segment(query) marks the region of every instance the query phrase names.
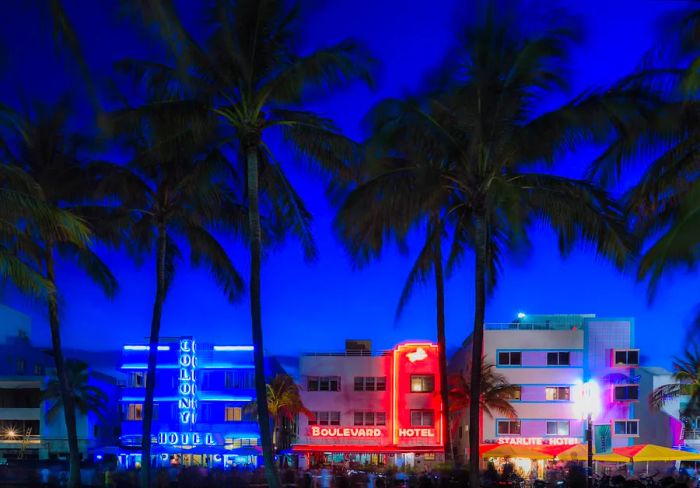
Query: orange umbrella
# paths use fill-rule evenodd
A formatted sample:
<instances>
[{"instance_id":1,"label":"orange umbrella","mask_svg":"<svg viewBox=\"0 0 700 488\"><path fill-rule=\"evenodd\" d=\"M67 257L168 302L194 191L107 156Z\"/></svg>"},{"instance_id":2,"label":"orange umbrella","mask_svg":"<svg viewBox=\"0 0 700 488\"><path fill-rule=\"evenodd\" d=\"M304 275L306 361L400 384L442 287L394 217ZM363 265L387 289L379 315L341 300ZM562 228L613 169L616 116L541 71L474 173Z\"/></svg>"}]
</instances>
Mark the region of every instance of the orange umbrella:
<instances>
[{"instance_id":1,"label":"orange umbrella","mask_svg":"<svg viewBox=\"0 0 700 488\"><path fill-rule=\"evenodd\" d=\"M576 444L574 445L560 445L538 446L536 449L560 460L567 461L587 460L588 452L587 444Z\"/></svg>"},{"instance_id":2,"label":"orange umbrella","mask_svg":"<svg viewBox=\"0 0 700 488\"><path fill-rule=\"evenodd\" d=\"M499 444L481 444L479 448L479 452L481 457L484 457L484 453L485 453L498 447L499 447Z\"/></svg>"}]
</instances>

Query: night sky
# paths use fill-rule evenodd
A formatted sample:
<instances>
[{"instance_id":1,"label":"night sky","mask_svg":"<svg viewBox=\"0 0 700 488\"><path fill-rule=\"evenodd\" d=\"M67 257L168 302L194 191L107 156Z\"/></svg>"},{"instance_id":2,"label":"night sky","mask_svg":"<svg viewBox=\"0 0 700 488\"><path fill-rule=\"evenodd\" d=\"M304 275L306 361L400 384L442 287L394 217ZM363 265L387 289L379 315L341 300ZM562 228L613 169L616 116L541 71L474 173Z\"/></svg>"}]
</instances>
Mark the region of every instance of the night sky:
<instances>
[{"instance_id":1,"label":"night sky","mask_svg":"<svg viewBox=\"0 0 700 488\"><path fill-rule=\"evenodd\" d=\"M430 286L418 290L399 323L394 323L394 310L417 246L407 256L389 248L380 262L356 271L332 230L333 209L325 198L322 184L289 161L291 178L312 212L320 259L311 265L303 262L300 246L292 240L268 255L263 268L263 316L267 352L291 356L303 351L340 350L345 338L370 338L376 348L387 348L404 339L435 339L434 293ZM595 313L601 316L636 318L636 338L646 364L670 365L670 356L683 348L686 330L695 315L700 279L692 273L680 272L663 280L654 303L647 304L645 283L636 283L633 274L622 275L610 265L597 259L591 249L579 248L566 259L560 259L554 235L535 227L531 254L507 260L497 288L487 306L487 322L510 322L520 310L527 313ZM351 35L365 43L382 64L374 92L358 85L312 107L335 119L349 136L362 138L361 118L381 97L402 95L418 89L425 74L439 63L454 38L457 1L338 0L314 3L305 26L306 48L328 44ZM154 291L153 262L147 260L139 269L121 252L103 250L120 283L120 293L111 303L77 271L67 264L59 267L59 283L63 288L63 331L65 347L99 350L119 348L124 343L142 342L148 333ZM687 3L669 0L588 0L584 2L566 2L582 20L587 36L572 55L570 96L589 87L601 87L634 70L644 53L660 40L659 17ZM0 74L1 102L21 108L23 101L35 98L50 100L69 90L78 99L85 91L69 60L53 47L47 21L36 10L42 2L3 2L0 18L0 38L7 52ZM166 302L162 327L162 336L195 335L198 340L223 344L250 342L248 296L231 306L204 271L192 270L183 262ZM148 49L130 25L110 14L109 1L75 0L67 2L89 62L99 80L109 76L110 63L125 56L148 57ZM457 347L473 327L473 266L469 262L447 282L447 345ZM44 310L8 290L4 290L0 301L32 315L34 343L47 346L50 340ZM588 149L566 158L558 171L567 175L579 175L596 152ZM240 270L247 276L249 258L243 246L229 243L229 249ZM566 99L563 93L551 99L553 105Z\"/></svg>"}]
</instances>

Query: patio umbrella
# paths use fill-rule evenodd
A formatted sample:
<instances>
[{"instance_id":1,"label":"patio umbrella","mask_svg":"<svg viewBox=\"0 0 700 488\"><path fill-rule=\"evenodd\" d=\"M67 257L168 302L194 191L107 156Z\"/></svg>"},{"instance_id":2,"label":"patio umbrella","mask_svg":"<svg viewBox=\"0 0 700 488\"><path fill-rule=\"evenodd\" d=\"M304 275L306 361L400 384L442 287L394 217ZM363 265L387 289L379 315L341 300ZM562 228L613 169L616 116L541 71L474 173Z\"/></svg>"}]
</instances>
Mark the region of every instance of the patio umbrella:
<instances>
[{"instance_id":1,"label":"patio umbrella","mask_svg":"<svg viewBox=\"0 0 700 488\"><path fill-rule=\"evenodd\" d=\"M652 444L642 444L638 445L612 449L614 453L627 457L632 461L637 462L652 462L689 461L700 461L700 454L684 451L669 448Z\"/></svg>"},{"instance_id":2,"label":"patio umbrella","mask_svg":"<svg viewBox=\"0 0 700 488\"><path fill-rule=\"evenodd\" d=\"M592 458L596 461L604 462L617 463L626 463L630 462L630 458L613 452L614 453L601 454L597 454Z\"/></svg>"},{"instance_id":3,"label":"patio umbrella","mask_svg":"<svg viewBox=\"0 0 700 488\"><path fill-rule=\"evenodd\" d=\"M499 447L499 444L481 444L479 447L479 452L481 457L484 457L484 453L485 453Z\"/></svg>"},{"instance_id":4,"label":"patio umbrella","mask_svg":"<svg viewBox=\"0 0 700 488\"><path fill-rule=\"evenodd\" d=\"M551 458L551 455L528 447L506 444L504 444L482 453L482 458L514 458L537 459L547 459Z\"/></svg>"},{"instance_id":5,"label":"patio umbrella","mask_svg":"<svg viewBox=\"0 0 700 488\"><path fill-rule=\"evenodd\" d=\"M586 460L588 455L588 447L584 444L577 444L575 445L554 445L538 447L537 450L548 454L552 457L555 457L563 461L577 461Z\"/></svg>"}]
</instances>

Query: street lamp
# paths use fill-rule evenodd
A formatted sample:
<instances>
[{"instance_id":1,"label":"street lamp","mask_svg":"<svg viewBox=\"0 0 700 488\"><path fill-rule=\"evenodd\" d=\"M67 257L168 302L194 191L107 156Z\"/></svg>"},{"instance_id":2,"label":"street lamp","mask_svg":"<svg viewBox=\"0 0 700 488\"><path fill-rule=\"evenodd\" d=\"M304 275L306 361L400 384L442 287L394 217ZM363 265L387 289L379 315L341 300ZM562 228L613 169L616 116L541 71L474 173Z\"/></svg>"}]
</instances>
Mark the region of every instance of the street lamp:
<instances>
[{"instance_id":1,"label":"street lamp","mask_svg":"<svg viewBox=\"0 0 700 488\"><path fill-rule=\"evenodd\" d=\"M577 383L574 388L574 407L579 418L585 419L587 423L586 436L588 450L587 455L587 488L592 488L593 468L593 419L599 415L600 411L600 392L598 384L593 380L588 380L590 381Z\"/></svg>"}]
</instances>

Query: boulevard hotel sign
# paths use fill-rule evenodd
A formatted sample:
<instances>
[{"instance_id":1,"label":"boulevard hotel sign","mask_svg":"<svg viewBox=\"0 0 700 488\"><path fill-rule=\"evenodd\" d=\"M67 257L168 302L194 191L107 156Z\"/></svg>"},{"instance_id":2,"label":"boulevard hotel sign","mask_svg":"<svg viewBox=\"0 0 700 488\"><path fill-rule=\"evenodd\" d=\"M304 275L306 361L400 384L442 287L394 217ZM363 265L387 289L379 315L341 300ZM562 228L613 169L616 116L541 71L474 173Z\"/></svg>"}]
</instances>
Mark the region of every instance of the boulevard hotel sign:
<instances>
[{"instance_id":1,"label":"boulevard hotel sign","mask_svg":"<svg viewBox=\"0 0 700 488\"><path fill-rule=\"evenodd\" d=\"M349 439L366 440L368 447L384 447L408 450L417 447L434 449L438 453L442 447L442 428L443 418L440 400L439 387L440 383L438 346L431 343L405 343L397 346L391 353L384 356L386 362L381 373L387 375L387 388L382 394L378 407L386 413L386 426L339 426L309 425L305 436L317 444L333 445L337 449L342 449L346 445L350 448L356 448L358 442L354 443ZM303 451L306 446L298 445L298 450Z\"/></svg>"}]
</instances>

